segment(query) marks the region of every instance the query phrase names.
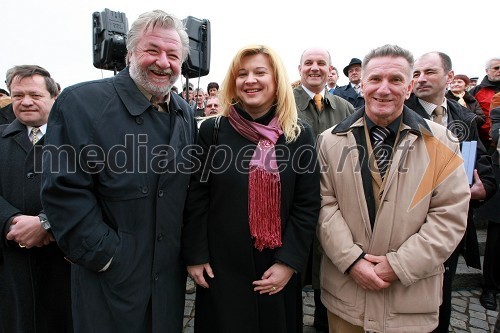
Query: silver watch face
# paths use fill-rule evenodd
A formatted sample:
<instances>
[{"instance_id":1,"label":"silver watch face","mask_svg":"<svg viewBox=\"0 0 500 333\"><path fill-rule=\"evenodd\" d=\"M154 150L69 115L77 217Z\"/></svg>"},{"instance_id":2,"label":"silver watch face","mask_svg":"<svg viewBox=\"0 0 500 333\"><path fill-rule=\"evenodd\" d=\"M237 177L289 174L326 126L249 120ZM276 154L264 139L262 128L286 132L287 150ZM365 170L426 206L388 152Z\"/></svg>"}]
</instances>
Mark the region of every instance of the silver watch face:
<instances>
[{"instance_id":1,"label":"silver watch face","mask_svg":"<svg viewBox=\"0 0 500 333\"><path fill-rule=\"evenodd\" d=\"M48 220L44 218L40 218L41 224L44 230L49 230L51 228L50 224Z\"/></svg>"}]
</instances>

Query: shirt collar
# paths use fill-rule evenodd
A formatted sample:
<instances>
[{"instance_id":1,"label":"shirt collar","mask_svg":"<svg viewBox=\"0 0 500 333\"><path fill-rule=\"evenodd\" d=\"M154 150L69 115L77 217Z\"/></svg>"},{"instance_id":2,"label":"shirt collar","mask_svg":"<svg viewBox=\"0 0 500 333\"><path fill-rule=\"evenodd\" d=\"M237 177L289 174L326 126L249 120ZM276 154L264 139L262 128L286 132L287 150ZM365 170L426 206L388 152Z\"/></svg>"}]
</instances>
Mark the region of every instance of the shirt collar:
<instances>
[{"instance_id":1,"label":"shirt collar","mask_svg":"<svg viewBox=\"0 0 500 333\"><path fill-rule=\"evenodd\" d=\"M388 128L390 131L392 136L393 133L394 134L398 133L401 120L402 116L402 114L387 126L384 128ZM364 117L369 133L371 133L373 127L377 125L365 114Z\"/></svg>"},{"instance_id":2,"label":"shirt collar","mask_svg":"<svg viewBox=\"0 0 500 333\"><path fill-rule=\"evenodd\" d=\"M147 101L151 101L151 98L154 96L148 92L141 87L141 86L136 83L137 88L141 91L141 93L149 100ZM170 101L170 94L171 93L167 94L164 102L162 102L168 105ZM134 82L135 84L135 81Z\"/></svg>"},{"instance_id":3,"label":"shirt collar","mask_svg":"<svg viewBox=\"0 0 500 333\"><path fill-rule=\"evenodd\" d=\"M428 115L431 116L437 105L418 98L419 101L422 106ZM447 110L447 102L446 98L444 98L442 103L441 104L444 110L443 111L444 114L446 114Z\"/></svg>"},{"instance_id":4,"label":"shirt collar","mask_svg":"<svg viewBox=\"0 0 500 333\"><path fill-rule=\"evenodd\" d=\"M43 126L38 127L40 131L39 138L40 138L44 135L45 135L47 127L47 124L41 125ZM31 132L34 127L32 126L26 126L28 135L31 139Z\"/></svg>"},{"instance_id":5,"label":"shirt collar","mask_svg":"<svg viewBox=\"0 0 500 333\"><path fill-rule=\"evenodd\" d=\"M311 99L314 99L314 96L317 94L312 92L303 85L302 86L302 87L306 93L310 96ZM323 99L324 97L324 91L326 90L322 89L320 93L319 93L322 97Z\"/></svg>"}]
</instances>

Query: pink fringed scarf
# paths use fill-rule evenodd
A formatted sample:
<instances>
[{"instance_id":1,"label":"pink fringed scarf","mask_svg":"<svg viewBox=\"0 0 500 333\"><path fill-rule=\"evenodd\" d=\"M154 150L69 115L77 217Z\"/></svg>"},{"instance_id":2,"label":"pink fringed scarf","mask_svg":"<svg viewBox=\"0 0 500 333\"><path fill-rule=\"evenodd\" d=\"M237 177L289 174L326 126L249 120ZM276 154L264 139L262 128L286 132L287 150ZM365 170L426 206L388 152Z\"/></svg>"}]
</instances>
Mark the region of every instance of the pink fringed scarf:
<instances>
[{"instance_id":1,"label":"pink fringed scarf","mask_svg":"<svg viewBox=\"0 0 500 333\"><path fill-rule=\"evenodd\" d=\"M267 126L245 119L238 113L234 107L231 107L228 119L233 128L241 135L251 141L257 144L257 146L250 162L249 173L249 223L251 235L255 242L254 247L261 251L265 248L273 249L282 245L281 236L281 219L280 215L281 193L281 188L280 177L277 165L275 151L275 145L278 139L283 133L280 127L276 115Z\"/></svg>"}]
</instances>

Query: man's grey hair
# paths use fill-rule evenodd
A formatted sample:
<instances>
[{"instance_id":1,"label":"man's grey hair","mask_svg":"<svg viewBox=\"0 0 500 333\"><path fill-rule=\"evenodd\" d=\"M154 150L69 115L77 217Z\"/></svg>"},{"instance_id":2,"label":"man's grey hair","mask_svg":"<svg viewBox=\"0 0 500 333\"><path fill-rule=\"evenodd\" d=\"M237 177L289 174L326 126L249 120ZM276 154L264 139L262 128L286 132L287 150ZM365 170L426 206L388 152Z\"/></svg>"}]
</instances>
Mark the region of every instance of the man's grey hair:
<instances>
[{"instance_id":1,"label":"man's grey hair","mask_svg":"<svg viewBox=\"0 0 500 333\"><path fill-rule=\"evenodd\" d=\"M500 61L500 58L497 57L489 59L486 63L485 69L487 70L491 68L492 62L496 61Z\"/></svg>"},{"instance_id":2,"label":"man's grey hair","mask_svg":"<svg viewBox=\"0 0 500 333\"><path fill-rule=\"evenodd\" d=\"M161 10L154 10L142 14L133 22L127 36L127 50L131 52L135 51L140 35L149 28L153 29L157 26L170 29L174 29L179 34L182 46L182 55L181 62L184 62L187 58L189 54L189 38L184 23L176 17ZM126 63L129 64L129 56L127 53L126 59Z\"/></svg>"},{"instance_id":3,"label":"man's grey hair","mask_svg":"<svg viewBox=\"0 0 500 333\"><path fill-rule=\"evenodd\" d=\"M413 54L409 51L397 45L386 44L386 45L381 46L370 51L364 58L362 62L362 70L364 70L368 64L373 58L386 57L402 57L408 62L409 66L409 72L408 74L411 78L413 73L414 59Z\"/></svg>"}]
</instances>

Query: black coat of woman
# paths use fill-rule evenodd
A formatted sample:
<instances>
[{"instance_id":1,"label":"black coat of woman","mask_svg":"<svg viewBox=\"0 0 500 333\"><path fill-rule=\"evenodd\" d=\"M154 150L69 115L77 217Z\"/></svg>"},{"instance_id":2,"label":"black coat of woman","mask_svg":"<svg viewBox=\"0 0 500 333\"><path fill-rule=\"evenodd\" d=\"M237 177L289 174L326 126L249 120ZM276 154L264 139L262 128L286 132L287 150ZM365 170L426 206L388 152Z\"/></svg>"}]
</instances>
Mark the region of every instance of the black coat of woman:
<instances>
[{"instance_id":1,"label":"black coat of woman","mask_svg":"<svg viewBox=\"0 0 500 333\"><path fill-rule=\"evenodd\" d=\"M207 158L214 134L214 119L209 119L201 125L198 142L199 148L195 156L201 163L192 178L186 205L183 239L184 257L187 265L210 263L215 278L206 278L210 288L197 287L196 303L195 332L260 332L285 333L302 332L302 310L300 272L304 267L316 225L320 207L319 176L312 132L308 126L303 124L300 136L291 143L285 143L284 134L279 138L275 147L281 182L281 200L282 246L275 249L256 250L249 231L248 192L248 176L249 162L254 152L256 145L238 134L226 117L221 117L216 148L211 158ZM277 262L282 263L294 269L295 273L281 292L271 295L255 291L252 282L261 279L264 272ZM273 109L254 121L267 125L275 114ZM240 115L251 121L251 116L237 108ZM202 168L206 160L208 167Z\"/></svg>"}]
</instances>

